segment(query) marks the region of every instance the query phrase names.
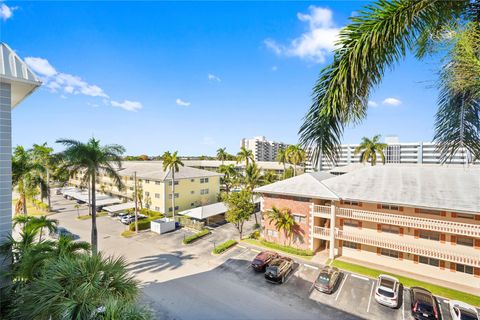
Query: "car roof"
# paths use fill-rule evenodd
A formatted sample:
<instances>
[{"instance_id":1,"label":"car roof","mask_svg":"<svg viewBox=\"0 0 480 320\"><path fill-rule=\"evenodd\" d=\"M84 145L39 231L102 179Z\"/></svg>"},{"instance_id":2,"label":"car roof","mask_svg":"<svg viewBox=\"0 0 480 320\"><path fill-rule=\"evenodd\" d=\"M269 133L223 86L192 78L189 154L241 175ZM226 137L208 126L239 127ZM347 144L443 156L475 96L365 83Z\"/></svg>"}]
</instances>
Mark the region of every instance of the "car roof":
<instances>
[{"instance_id":1,"label":"car roof","mask_svg":"<svg viewBox=\"0 0 480 320\"><path fill-rule=\"evenodd\" d=\"M433 296L430 291L427 290L422 288L416 287L411 288L411 289L414 295L414 299L418 300L422 302L431 303L433 303Z\"/></svg>"},{"instance_id":2,"label":"car roof","mask_svg":"<svg viewBox=\"0 0 480 320\"><path fill-rule=\"evenodd\" d=\"M259 253L258 253L256 257L257 259L261 259L266 258L271 255L274 255L275 253L271 251L263 251Z\"/></svg>"},{"instance_id":3,"label":"car roof","mask_svg":"<svg viewBox=\"0 0 480 320\"><path fill-rule=\"evenodd\" d=\"M449 303L452 307L455 307L461 310L462 311L464 310L468 312L472 312L474 315L478 316L478 312L477 312L476 308L468 304L461 301L454 300L450 300Z\"/></svg>"},{"instance_id":4,"label":"car roof","mask_svg":"<svg viewBox=\"0 0 480 320\"><path fill-rule=\"evenodd\" d=\"M285 261L281 258L276 258L272 260L269 264L269 266L279 266Z\"/></svg>"},{"instance_id":5,"label":"car roof","mask_svg":"<svg viewBox=\"0 0 480 320\"><path fill-rule=\"evenodd\" d=\"M323 267L320 271L320 274L330 274L328 275L335 273L333 272L338 271L338 268L329 266L327 266Z\"/></svg>"}]
</instances>

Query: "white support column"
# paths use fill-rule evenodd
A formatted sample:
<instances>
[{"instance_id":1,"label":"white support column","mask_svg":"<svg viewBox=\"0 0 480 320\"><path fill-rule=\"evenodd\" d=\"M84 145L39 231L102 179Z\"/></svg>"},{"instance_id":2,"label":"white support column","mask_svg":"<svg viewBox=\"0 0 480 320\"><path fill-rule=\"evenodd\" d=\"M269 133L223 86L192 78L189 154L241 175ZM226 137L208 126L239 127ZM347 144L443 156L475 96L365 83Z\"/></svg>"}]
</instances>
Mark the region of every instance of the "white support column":
<instances>
[{"instance_id":1,"label":"white support column","mask_svg":"<svg viewBox=\"0 0 480 320\"><path fill-rule=\"evenodd\" d=\"M310 203L310 212L309 216L310 222L310 233L309 240L310 250L312 250L313 252L314 239L313 235L314 231L314 218L313 213L314 207L314 203Z\"/></svg>"},{"instance_id":2,"label":"white support column","mask_svg":"<svg viewBox=\"0 0 480 320\"><path fill-rule=\"evenodd\" d=\"M335 256L335 223L336 221L335 206L333 202L331 203L330 218L330 236L329 257L332 261L333 260Z\"/></svg>"}]
</instances>

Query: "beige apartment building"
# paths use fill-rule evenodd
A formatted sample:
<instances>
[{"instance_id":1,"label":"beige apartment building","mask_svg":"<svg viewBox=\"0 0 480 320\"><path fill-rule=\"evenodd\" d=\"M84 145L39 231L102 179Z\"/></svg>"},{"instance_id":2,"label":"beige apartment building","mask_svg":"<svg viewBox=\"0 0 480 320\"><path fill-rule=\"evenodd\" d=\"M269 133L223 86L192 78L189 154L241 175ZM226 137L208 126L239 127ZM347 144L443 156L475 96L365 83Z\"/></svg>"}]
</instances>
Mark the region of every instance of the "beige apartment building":
<instances>
[{"instance_id":1,"label":"beige apartment building","mask_svg":"<svg viewBox=\"0 0 480 320\"><path fill-rule=\"evenodd\" d=\"M101 173L97 179L97 190L108 195L121 198L126 201L130 201L134 199L134 176L136 173L137 181L137 187L141 188L143 206L162 213L172 212L172 191L171 171L164 171L162 162L125 161L117 172L122 178L125 187L122 191L115 187L114 181L106 174ZM175 174L175 212L193 208L217 202L220 189L220 179L222 175L215 172L185 166L180 168ZM78 174L70 179L70 184L77 187L81 186L81 174Z\"/></svg>"},{"instance_id":2,"label":"beige apartment building","mask_svg":"<svg viewBox=\"0 0 480 320\"><path fill-rule=\"evenodd\" d=\"M309 173L255 189L262 195L262 212L268 211L273 207L289 209L299 225L299 230L291 241L291 246L318 251L326 250L331 258L346 257L357 261L392 268L462 284L474 288L480 293L480 167L426 165L371 165L358 167L338 177L327 172ZM284 244L290 242L265 218L264 223L264 236L267 240Z\"/></svg>"}]
</instances>

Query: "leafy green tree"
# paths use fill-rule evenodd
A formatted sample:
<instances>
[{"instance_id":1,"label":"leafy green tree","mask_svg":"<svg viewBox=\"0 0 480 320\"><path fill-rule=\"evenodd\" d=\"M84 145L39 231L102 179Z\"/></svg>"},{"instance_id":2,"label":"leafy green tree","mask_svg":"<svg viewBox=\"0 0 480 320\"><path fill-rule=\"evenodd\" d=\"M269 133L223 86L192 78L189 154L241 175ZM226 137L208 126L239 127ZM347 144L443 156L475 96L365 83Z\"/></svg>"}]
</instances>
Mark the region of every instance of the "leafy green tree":
<instances>
[{"instance_id":1,"label":"leafy green tree","mask_svg":"<svg viewBox=\"0 0 480 320\"><path fill-rule=\"evenodd\" d=\"M360 152L360 161L363 163L370 161L372 166L376 165L377 159L377 152L380 156L383 164L385 164L385 159L384 150L388 145L384 143L379 142L381 135L375 135L372 140L366 137L362 137L362 141L358 147L354 151L355 156Z\"/></svg>"},{"instance_id":2,"label":"leafy green tree","mask_svg":"<svg viewBox=\"0 0 480 320\"><path fill-rule=\"evenodd\" d=\"M221 178L221 182L225 187L226 194L227 192L228 194L231 190L236 184L238 180L239 176L237 171L234 165L230 164L231 165L221 165L218 170L218 172L223 174L223 177Z\"/></svg>"},{"instance_id":3,"label":"leafy green tree","mask_svg":"<svg viewBox=\"0 0 480 320\"><path fill-rule=\"evenodd\" d=\"M279 150L277 154L276 160L279 163L283 164L284 172L286 169L286 163L290 161L289 160L287 149L288 148L283 148Z\"/></svg>"},{"instance_id":4,"label":"leafy green tree","mask_svg":"<svg viewBox=\"0 0 480 320\"><path fill-rule=\"evenodd\" d=\"M217 151L217 159L221 161L221 165L224 165L224 161L227 160L228 152L227 154L226 149L225 147L223 148L219 148Z\"/></svg>"},{"instance_id":5,"label":"leafy green tree","mask_svg":"<svg viewBox=\"0 0 480 320\"><path fill-rule=\"evenodd\" d=\"M32 217L32 219L28 221L36 228L38 228L39 232L39 240L37 241L41 242L42 241L43 231L44 227L49 233L55 232L57 230L58 220L54 219L51 219L46 216L42 216L38 217Z\"/></svg>"},{"instance_id":6,"label":"leafy green tree","mask_svg":"<svg viewBox=\"0 0 480 320\"><path fill-rule=\"evenodd\" d=\"M172 155L168 151L164 153L163 158L163 167L164 171L169 170L170 170L171 176L171 186L172 208L172 216L174 220L175 218L175 172L178 172L180 166L184 166L183 162L180 159L177 154L179 152L175 151Z\"/></svg>"},{"instance_id":7,"label":"leafy green tree","mask_svg":"<svg viewBox=\"0 0 480 320\"><path fill-rule=\"evenodd\" d=\"M91 237L92 253L97 254L98 238L96 220L96 179L100 172L107 174L113 181L115 185L119 190L125 188L122 180L117 171L122 165L122 155L125 151L124 146L114 144L101 146L99 139L91 138L86 144L79 141L67 139L56 140L67 147L62 154L64 165L72 175L78 173L83 174L82 181L84 185L90 184L91 199L92 223Z\"/></svg>"},{"instance_id":8,"label":"leafy green tree","mask_svg":"<svg viewBox=\"0 0 480 320\"><path fill-rule=\"evenodd\" d=\"M46 142L41 145L34 144L32 150L32 160L40 165L45 171L44 176L43 174L42 179L45 183L41 185L44 188L41 188L41 199L47 198L48 209L50 212L51 208L50 181L50 173L54 171L55 165L54 159L52 156L53 152L53 148L47 146Z\"/></svg>"},{"instance_id":9,"label":"leafy green tree","mask_svg":"<svg viewBox=\"0 0 480 320\"><path fill-rule=\"evenodd\" d=\"M252 193L249 191L244 189L239 192L233 192L225 195L224 200L228 209L225 215L226 221L233 224L237 229L239 233L239 239L242 240L244 222L249 220L250 216L254 213L254 205L252 202Z\"/></svg>"},{"instance_id":10,"label":"leafy green tree","mask_svg":"<svg viewBox=\"0 0 480 320\"><path fill-rule=\"evenodd\" d=\"M274 172L276 171L270 170L268 170L263 174L262 179L262 185L269 184L276 182L278 179L278 175Z\"/></svg>"},{"instance_id":11,"label":"leafy green tree","mask_svg":"<svg viewBox=\"0 0 480 320\"><path fill-rule=\"evenodd\" d=\"M294 176L298 175L297 174L297 165L304 163L306 160L306 155L305 151L301 148L301 146L297 144L298 145L291 145L287 147L286 152L287 157L290 163L294 165Z\"/></svg>"},{"instance_id":12,"label":"leafy green tree","mask_svg":"<svg viewBox=\"0 0 480 320\"><path fill-rule=\"evenodd\" d=\"M284 179L288 179L293 177L294 175L294 169L291 167L290 167L286 169L283 174L282 178Z\"/></svg>"},{"instance_id":13,"label":"leafy green tree","mask_svg":"<svg viewBox=\"0 0 480 320\"><path fill-rule=\"evenodd\" d=\"M246 167L251 163L249 162L255 162L254 157L253 151L242 146L240 150L237 154L237 163L245 161Z\"/></svg>"},{"instance_id":14,"label":"leafy green tree","mask_svg":"<svg viewBox=\"0 0 480 320\"><path fill-rule=\"evenodd\" d=\"M291 245L291 241L292 235L299 232L299 226L293 217L289 209L279 209L274 206L266 213L268 218L270 222L274 224L276 229L280 232L284 231L285 239L284 244L286 245L287 238Z\"/></svg>"},{"instance_id":15,"label":"leafy green tree","mask_svg":"<svg viewBox=\"0 0 480 320\"><path fill-rule=\"evenodd\" d=\"M352 22L341 30L334 54L333 62L321 70L320 75L313 89L313 101L299 132L301 145L313 148L314 159L317 163L322 154L334 162L337 158L343 132L346 126L359 123L366 117L369 97L373 88L379 85L386 70L390 69L399 61L404 59L408 51L413 51L418 58L423 58L432 53L446 52L447 63L443 64L443 69L440 83L439 110L436 117L434 140L439 143L444 161L463 146L475 154L479 151L480 113L478 75L479 41L477 36L480 26L478 22L480 7L478 0L472 1L462 1L398 0L396 1L379 1L368 5L355 16L350 18ZM467 80L467 85L454 79ZM474 35L463 37L470 32Z\"/></svg>"},{"instance_id":16,"label":"leafy green tree","mask_svg":"<svg viewBox=\"0 0 480 320\"><path fill-rule=\"evenodd\" d=\"M259 168L256 164L257 163L252 163L245 167L245 173L243 177L242 181L245 187L251 194L252 195L251 200L251 201L254 206L254 199L253 190L257 187L261 185L263 181L263 177ZM255 222L257 226L258 224L258 219L256 213L255 216Z\"/></svg>"}]
</instances>

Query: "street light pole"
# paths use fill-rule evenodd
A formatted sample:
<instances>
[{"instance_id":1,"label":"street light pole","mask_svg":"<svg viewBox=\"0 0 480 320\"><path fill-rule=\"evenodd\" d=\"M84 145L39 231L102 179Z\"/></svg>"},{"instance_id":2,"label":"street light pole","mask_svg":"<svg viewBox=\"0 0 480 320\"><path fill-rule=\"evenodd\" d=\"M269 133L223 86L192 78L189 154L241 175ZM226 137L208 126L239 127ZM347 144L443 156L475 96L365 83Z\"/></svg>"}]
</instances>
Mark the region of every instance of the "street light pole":
<instances>
[{"instance_id":1,"label":"street light pole","mask_svg":"<svg viewBox=\"0 0 480 320\"><path fill-rule=\"evenodd\" d=\"M134 173L134 190L135 208L135 232L138 233L138 216L137 211L138 213L138 209L137 202L138 204L137 197L138 197L137 192L137 185L136 170Z\"/></svg>"}]
</instances>

